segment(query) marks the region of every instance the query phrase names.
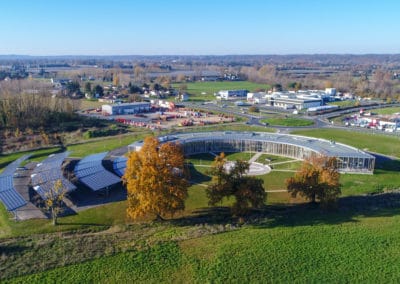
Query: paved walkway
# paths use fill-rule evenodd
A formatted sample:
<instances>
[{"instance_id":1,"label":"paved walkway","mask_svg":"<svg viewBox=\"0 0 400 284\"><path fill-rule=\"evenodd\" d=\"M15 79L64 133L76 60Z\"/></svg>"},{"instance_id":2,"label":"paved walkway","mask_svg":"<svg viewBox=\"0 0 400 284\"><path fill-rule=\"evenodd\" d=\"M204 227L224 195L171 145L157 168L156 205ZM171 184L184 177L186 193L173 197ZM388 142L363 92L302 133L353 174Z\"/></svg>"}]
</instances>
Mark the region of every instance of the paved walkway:
<instances>
[{"instance_id":1,"label":"paved walkway","mask_svg":"<svg viewBox=\"0 0 400 284\"><path fill-rule=\"evenodd\" d=\"M261 152L256 153L249 161L249 165L250 164L258 160L258 158L264 153Z\"/></svg>"}]
</instances>

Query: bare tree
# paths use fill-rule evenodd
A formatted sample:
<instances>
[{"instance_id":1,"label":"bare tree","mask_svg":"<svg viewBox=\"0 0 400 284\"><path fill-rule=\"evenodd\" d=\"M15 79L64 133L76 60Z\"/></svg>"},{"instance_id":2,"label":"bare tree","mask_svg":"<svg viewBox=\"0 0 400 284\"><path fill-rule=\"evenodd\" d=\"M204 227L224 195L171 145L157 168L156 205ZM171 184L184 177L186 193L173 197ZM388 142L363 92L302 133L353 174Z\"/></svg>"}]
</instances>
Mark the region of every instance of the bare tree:
<instances>
[{"instance_id":1,"label":"bare tree","mask_svg":"<svg viewBox=\"0 0 400 284\"><path fill-rule=\"evenodd\" d=\"M62 213L64 209L63 204L63 198L64 198L67 191L63 184L61 180L57 180L54 184L52 188L52 189L45 193L45 205L46 209L51 215L52 219L52 223L54 226L57 225L57 220L58 216Z\"/></svg>"}]
</instances>

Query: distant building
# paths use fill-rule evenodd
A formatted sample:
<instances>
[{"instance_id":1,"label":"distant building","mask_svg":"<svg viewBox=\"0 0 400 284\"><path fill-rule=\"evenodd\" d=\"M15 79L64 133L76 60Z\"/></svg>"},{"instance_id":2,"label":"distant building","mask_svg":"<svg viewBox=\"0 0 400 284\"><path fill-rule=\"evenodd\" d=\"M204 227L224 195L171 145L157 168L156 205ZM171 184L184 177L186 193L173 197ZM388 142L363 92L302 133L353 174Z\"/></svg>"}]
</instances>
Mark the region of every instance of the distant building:
<instances>
[{"instance_id":1,"label":"distant building","mask_svg":"<svg viewBox=\"0 0 400 284\"><path fill-rule=\"evenodd\" d=\"M104 105L102 105L102 114L105 115L116 115L133 114L137 113L146 112L150 110L151 106L149 102L136 102L134 103L116 104L108 105L110 104Z\"/></svg>"},{"instance_id":2,"label":"distant building","mask_svg":"<svg viewBox=\"0 0 400 284\"><path fill-rule=\"evenodd\" d=\"M326 94L330 96L336 96L336 88L326 88L325 91Z\"/></svg>"},{"instance_id":3,"label":"distant building","mask_svg":"<svg viewBox=\"0 0 400 284\"><path fill-rule=\"evenodd\" d=\"M188 101L189 99L189 94L185 93L184 93L180 95L179 96L179 100L183 102L184 101Z\"/></svg>"},{"instance_id":4,"label":"distant building","mask_svg":"<svg viewBox=\"0 0 400 284\"><path fill-rule=\"evenodd\" d=\"M61 87L66 85L71 82L72 82L72 80L68 78L62 78L54 79L56 78L51 78L51 82L54 86L55 87L61 88Z\"/></svg>"},{"instance_id":5,"label":"distant building","mask_svg":"<svg viewBox=\"0 0 400 284\"><path fill-rule=\"evenodd\" d=\"M287 92L273 92L273 93L265 96L266 101L266 105L272 106L285 109L298 109L296 110L307 109L313 107L321 106L323 103L323 99L316 95L312 95L303 93Z\"/></svg>"},{"instance_id":6,"label":"distant building","mask_svg":"<svg viewBox=\"0 0 400 284\"><path fill-rule=\"evenodd\" d=\"M247 100L249 103L256 104L265 104L267 102L266 98L267 94L264 92L257 92L253 93L247 93Z\"/></svg>"},{"instance_id":7,"label":"distant building","mask_svg":"<svg viewBox=\"0 0 400 284\"><path fill-rule=\"evenodd\" d=\"M248 90L222 90L217 93L217 97L221 98L219 99L224 99L226 100L234 98L238 98L238 97L242 98L247 96Z\"/></svg>"}]
</instances>

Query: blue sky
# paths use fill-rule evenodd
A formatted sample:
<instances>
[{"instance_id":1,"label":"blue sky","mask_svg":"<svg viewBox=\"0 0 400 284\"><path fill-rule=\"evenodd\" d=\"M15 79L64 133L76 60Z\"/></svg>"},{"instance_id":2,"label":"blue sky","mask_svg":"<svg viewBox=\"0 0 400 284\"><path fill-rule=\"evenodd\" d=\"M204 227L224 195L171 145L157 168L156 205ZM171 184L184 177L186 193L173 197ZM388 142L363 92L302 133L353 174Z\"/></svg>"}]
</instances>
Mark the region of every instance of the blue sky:
<instances>
[{"instance_id":1,"label":"blue sky","mask_svg":"<svg viewBox=\"0 0 400 284\"><path fill-rule=\"evenodd\" d=\"M140 55L181 54L185 55L262 54L285 54L346 53L362 54L369 53L400 53L400 1L396 0L369 1L353 0L230 0L186 0L62 0L0 0L0 54L56 55Z\"/></svg>"}]
</instances>

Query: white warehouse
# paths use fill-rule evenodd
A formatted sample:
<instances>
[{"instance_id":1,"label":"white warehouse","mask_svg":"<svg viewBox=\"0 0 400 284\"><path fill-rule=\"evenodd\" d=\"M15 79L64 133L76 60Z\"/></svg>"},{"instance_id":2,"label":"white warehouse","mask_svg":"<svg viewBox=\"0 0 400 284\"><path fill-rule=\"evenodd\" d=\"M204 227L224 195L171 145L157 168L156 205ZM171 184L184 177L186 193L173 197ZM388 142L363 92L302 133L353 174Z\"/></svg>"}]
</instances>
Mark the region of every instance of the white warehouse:
<instances>
[{"instance_id":1,"label":"white warehouse","mask_svg":"<svg viewBox=\"0 0 400 284\"><path fill-rule=\"evenodd\" d=\"M150 110L152 105L148 102L136 102L135 103L115 104L110 105L108 104L106 105L102 105L102 114L105 115L118 115L133 114L137 113L146 112Z\"/></svg>"}]
</instances>

